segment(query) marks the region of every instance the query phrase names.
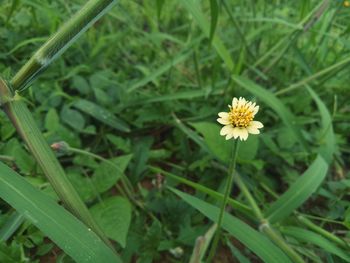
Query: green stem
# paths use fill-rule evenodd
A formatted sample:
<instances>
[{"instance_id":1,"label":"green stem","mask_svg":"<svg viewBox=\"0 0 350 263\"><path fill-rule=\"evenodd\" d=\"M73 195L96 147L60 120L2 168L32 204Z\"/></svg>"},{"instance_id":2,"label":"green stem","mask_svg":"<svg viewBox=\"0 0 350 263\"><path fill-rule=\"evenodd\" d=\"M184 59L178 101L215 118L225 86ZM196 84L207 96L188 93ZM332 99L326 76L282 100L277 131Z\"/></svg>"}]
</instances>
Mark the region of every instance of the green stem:
<instances>
[{"instance_id":1,"label":"green stem","mask_svg":"<svg viewBox=\"0 0 350 263\"><path fill-rule=\"evenodd\" d=\"M300 222L312 230L328 239L337 244L341 247L347 250L349 250L350 248L349 244L348 244L344 241L338 237L320 227L316 225L311 221L305 217L301 215L298 215L297 217L299 221Z\"/></svg>"},{"instance_id":2,"label":"green stem","mask_svg":"<svg viewBox=\"0 0 350 263\"><path fill-rule=\"evenodd\" d=\"M286 243L282 236L281 236L271 227L266 219L265 219L263 214L254 198L249 191L244 182L238 173L236 173L235 178L237 184L243 194L248 201L255 215L259 220L261 222L260 229L263 233L279 247L294 261L292 262L302 263L304 262L302 258L290 247L288 243Z\"/></svg>"},{"instance_id":3,"label":"green stem","mask_svg":"<svg viewBox=\"0 0 350 263\"><path fill-rule=\"evenodd\" d=\"M123 185L126 192L129 198L133 199L133 188L130 181L129 180L125 175L123 171L114 163L111 161L100 156L85 150L82 150L77 148L71 147L68 145L67 149L68 151L84 155L89 156L96 159L106 163L113 167L114 168L120 173Z\"/></svg>"},{"instance_id":4,"label":"green stem","mask_svg":"<svg viewBox=\"0 0 350 263\"><path fill-rule=\"evenodd\" d=\"M77 38L82 34L112 7L116 2L116 0L90 0L72 17L64 24L59 29L56 33L49 38L45 44L41 46L29 60L17 73L12 79L11 84L14 90L22 91L24 89L48 66L70 46L74 43Z\"/></svg>"},{"instance_id":5,"label":"green stem","mask_svg":"<svg viewBox=\"0 0 350 263\"><path fill-rule=\"evenodd\" d=\"M239 139L235 139L233 145L231 156L231 160L229 170L228 177L229 175L228 180L226 183L224 197L218 218L217 229L209 254L207 261L207 262L211 262L215 254L220 236L221 232L221 227L223 219L224 213L227 203L229 195L232 189L233 184L233 180L235 172L237 155L239 143Z\"/></svg>"},{"instance_id":6,"label":"green stem","mask_svg":"<svg viewBox=\"0 0 350 263\"><path fill-rule=\"evenodd\" d=\"M71 212L95 232L108 245L113 248L107 237L104 234L92 217L89 211L77 192L68 179L62 167L47 143L37 125L26 105L18 94L14 95L5 82L0 77L0 103L3 109L11 121L26 144L46 176L54 190L70 212Z\"/></svg>"},{"instance_id":7,"label":"green stem","mask_svg":"<svg viewBox=\"0 0 350 263\"><path fill-rule=\"evenodd\" d=\"M305 263L305 261L290 247L280 235L276 233L272 227L267 223L269 222L265 222L260 225L260 231L267 235L273 242L285 252L294 263Z\"/></svg>"},{"instance_id":8,"label":"green stem","mask_svg":"<svg viewBox=\"0 0 350 263\"><path fill-rule=\"evenodd\" d=\"M241 191L248 201L255 215L259 220L261 222L265 220L263 215L255 200L251 194L250 193L244 182L238 173L235 174L235 179L237 184Z\"/></svg>"}]
</instances>

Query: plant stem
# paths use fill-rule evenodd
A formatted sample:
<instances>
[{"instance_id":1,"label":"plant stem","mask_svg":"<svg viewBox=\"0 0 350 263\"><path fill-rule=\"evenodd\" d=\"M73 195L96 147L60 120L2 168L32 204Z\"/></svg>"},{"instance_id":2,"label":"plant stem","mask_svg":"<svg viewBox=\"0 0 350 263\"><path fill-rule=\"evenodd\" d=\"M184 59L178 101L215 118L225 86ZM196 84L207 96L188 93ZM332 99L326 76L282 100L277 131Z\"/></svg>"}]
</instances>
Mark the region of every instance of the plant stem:
<instances>
[{"instance_id":1,"label":"plant stem","mask_svg":"<svg viewBox=\"0 0 350 263\"><path fill-rule=\"evenodd\" d=\"M231 155L231 159L230 166L228 172L228 180L226 183L224 197L219 215L218 220L216 233L210 250L209 255L207 259L207 262L211 262L215 254L218 244L221 232L221 227L223 219L225 209L229 195L231 192L233 184L233 180L235 172L237 155L238 151L239 141L240 140L236 139L234 141L232 150Z\"/></svg>"},{"instance_id":2,"label":"plant stem","mask_svg":"<svg viewBox=\"0 0 350 263\"><path fill-rule=\"evenodd\" d=\"M259 220L260 222L264 220L265 220L263 215L255 200L251 194L250 193L244 182L238 173L235 174L235 179L237 184L241 191L248 201L255 215Z\"/></svg>"},{"instance_id":3,"label":"plant stem","mask_svg":"<svg viewBox=\"0 0 350 263\"><path fill-rule=\"evenodd\" d=\"M264 217L264 216L253 196L252 196L244 182L238 173L235 174L235 179L237 184L241 191L248 201L255 215L259 220L261 222L260 229L265 235L269 237L270 241L271 240L287 254L293 261L294 262L300 263L304 263L303 259L298 255L280 235L270 226L268 222Z\"/></svg>"},{"instance_id":4,"label":"plant stem","mask_svg":"<svg viewBox=\"0 0 350 263\"><path fill-rule=\"evenodd\" d=\"M47 143L44 138L26 105L18 94L14 95L5 82L0 77L0 103L3 109L11 121L26 144L46 176L54 190L70 212L74 214L78 218L95 232L103 241L113 249L113 247L103 232L94 220L91 215L85 204L81 199L79 195L68 179L62 167Z\"/></svg>"},{"instance_id":5,"label":"plant stem","mask_svg":"<svg viewBox=\"0 0 350 263\"><path fill-rule=\"evenodd\" d=\"M12 88L15 90L21 91L27 87L30 83L33 80L48 66L70 46L74 43L77 38L82 34L112 7L116 2L116 0L90 0L74 15L66 23L62 25L56 33L49 38L45 44L43 44L29 60L17 73L13 78L11 82Z\"/></svg>"},{"instance_id":6,"label":"plant stem","mask_svg":"<svg viewBox=\"0 0 350 263\"><path fill-rule=\"evenodd\" d=\"M107 159L95 154L88 151L79 149L77 148L71 147L68 145L67 149L68 151L84 155L89 156L96 159L106 163L108 164L117 170L120 174L124 188L129 198L133 199L133 188L129 180L125 175L121 169L113 162Z\"/></svg>"},{"instance_id":7,"label":"plant stem","mask_svg":"<svg viewBox=\"0 0 350 263\"><path fill-rule=\"evenodd\" d=\"M285 252L294 263L305 263L305 261L290 247L280 235L275 232L273 228L272 229L268 222L265 222L260 225L260 231L264 233L280 248Z\"/></svg>"},{"instance_id":8,"label":"plant stem","mask_svg":"<svg viewBox=\"0 0 350 263\"><path fill-rule=\"evenodd\" d=\"M301 215L298 215L297 217L299 221L300 222L307 227L311 229L317 233L323 236L328 239L337 244L341 247L348 250L350 249L350 245L348 244L343 240L329 232L318 226L312 222L312 221Z\"/></svg>"}]
</instances>

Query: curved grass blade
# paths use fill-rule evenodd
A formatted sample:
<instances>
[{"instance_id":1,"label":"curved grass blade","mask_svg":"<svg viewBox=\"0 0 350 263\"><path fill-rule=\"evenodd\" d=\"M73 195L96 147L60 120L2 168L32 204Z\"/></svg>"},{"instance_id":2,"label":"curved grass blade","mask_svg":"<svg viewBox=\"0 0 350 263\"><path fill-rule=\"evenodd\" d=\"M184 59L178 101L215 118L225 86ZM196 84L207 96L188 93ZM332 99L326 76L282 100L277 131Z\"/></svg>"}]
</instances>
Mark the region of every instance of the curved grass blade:
<instances>
[{"instance_id":1,"label":"curved grass blade","mask_svg":"<svg viewBox=\"0 0 350 263\"><path fill-rule=\"evenodd\" d=\"M242 87L257 97L272 108L279 116L287 127L292 131L295 137L301 144L305 150L309 150L308 149L307 145L300 131L296 124L296 118L289 110L274 94L253 82L252 81L240 76L232 76L233 80Z\"/></svg>"},{"instance_id":2,"label":"curved grass blade","mask_svg":"<svg viewBox=\"0 0 350 263\"><path fill-rule=\"evenodd\" d=\"M98 262L114 263L122 262L118 255L114 254L110 248L93 232L66 210L60 206L52 199L38 190L18 174L2 163L0 161L0 197L8 203L40 229L45 234L63 250L75 260L79 262L93 263Z\"/></svg>"},{"instance_id":3,"label":"curved grass blade","mask_svg":"<svg viewBox=\"0 0 350 263\"><path fill-rule=\"evenodd\" d=\"M127 123L118 118L112 113L104 108L94 103L87 100L81 99L79 99L73 103L73 106L78 109L84 112L94 118L111 127L124 132L130 132L130 129Z\"/></svg>"},{"instance_id":4,"label":"curved grass blade","mask_svg":"<svg viewBox=\"0 0 350 263\"><path fill-rule=\"evenodd\" d=\"M234 217L227 213L225 213L222 226L227 231L241 242L249 249L262 259L265 263L278 263L282 262L287 263L291 262L289 258L267 238L237 218ZM197 198L172 188L169 189L183 200L205 215L205 216L214 221L217 220L219 212L219 208Z\"/></svg>"},{"instance_id":5,"label":"curved grass blade","mask_svg":"<svg viewBox=\"0 0 350 263\"><path fill-rule=\"evenodd\" d=\"M323 181L326 175L328 168L328 164L320 154L317 157L309 167L285 193L274 203L271 206L266 212L265 214L270 223L275 223L289 216L294 210L305 202L320 185Z\"/></svg>"},{"instance_id":6,"label":"curved grass blade","mask_svg":"<svg viewBox=\"0 0 350 263\"><path fill-rule=\"evenodd\" d=\"M338 247L328 240L320 235L319 235L312 231L306 230L302 228L296 227L283 227L282 229L281 227L281 232L285 234L293 237L300 241L313 244L319 247L323 250L335 255L343 259L347 262L350 262L350 256L349 251L346 252Z\"/></svg>"},{"instance_id":7,"label":"curved grass blade","mask_svg":"<svg viewBox=\"0 0 350 263\"><path fill-rule=\"evenodd\" d=\"M317 94L311 87L307 86L307 89L310 94L316 103L320 113L321 117L321 124L322 128L320 141L321 145L319 149L319 153L328 163L329 164L332 162L333 156L336 150L336 143L332 122L332 118L327 108L323 102Z\"/></svg>"}]
</instances>

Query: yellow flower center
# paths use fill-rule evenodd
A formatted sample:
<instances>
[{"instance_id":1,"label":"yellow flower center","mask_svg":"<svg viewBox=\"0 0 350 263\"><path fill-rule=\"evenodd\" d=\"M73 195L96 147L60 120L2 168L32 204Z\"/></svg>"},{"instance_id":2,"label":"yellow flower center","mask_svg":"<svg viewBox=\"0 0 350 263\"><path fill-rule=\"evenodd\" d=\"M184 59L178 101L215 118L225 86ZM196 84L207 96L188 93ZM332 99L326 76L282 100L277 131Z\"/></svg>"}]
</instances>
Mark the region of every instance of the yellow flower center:
<instances>
[{"instance_id":1,"label":"yellow flower center","mask_svg":"<svg viewBox=\"0 0 350 263\"><path fill-rule=\"evenodd\" d=\"M249 124L253 119L253 112L245 105L241 105L243 106L231 107L230 106L229 119L230 123L235 127L247 127Z\"/></svg>"}]
</instances>

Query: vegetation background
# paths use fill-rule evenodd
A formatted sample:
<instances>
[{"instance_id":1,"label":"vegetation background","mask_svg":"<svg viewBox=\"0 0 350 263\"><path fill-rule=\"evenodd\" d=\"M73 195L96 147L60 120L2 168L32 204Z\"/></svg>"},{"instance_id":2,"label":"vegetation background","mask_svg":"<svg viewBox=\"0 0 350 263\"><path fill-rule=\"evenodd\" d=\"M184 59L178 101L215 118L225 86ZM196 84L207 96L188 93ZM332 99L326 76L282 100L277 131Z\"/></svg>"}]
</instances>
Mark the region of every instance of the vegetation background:
<instances>
[{"instance_id":1,"label":"vegetation background","mask_svg":"<svg viewBox=\"0 0 350 263\"><path fill-rule=\"evenodd\" d=\"M264 124L261 135L252 135L240 145L237 170L262 212L262 218L257 217L241 188L235 182L228 210L232 216L225 224L214 262L289 262L276 241L261 228L262 219L268 220L278 236L307 262L350 262L349 231L350 224L349 193L349 119L350 7L347 1L207 1L185 0L131 1L122 0L84 34L25 91L21 94L49 144L63 141L69 144L56 144L57 155L69 179L121 256L123 262L200 262L213 233L213 227L222 199L229 161L230 143L219 135L220 126L216 123L217 113L226 110L233 97L244 96L261 106L256 118ZM81 0L0 0L0 70L2 78L9 79L58 28L86 2ZM19 214L6 202L0 201L0 262L73 262L63 248L50 241L30 218ZM4 112L0 112L0 159L47 195L56 196L34 158L28 151ZM131 194L120 179L126 176L132 185Z\"/></svg>"}]
</instances>

